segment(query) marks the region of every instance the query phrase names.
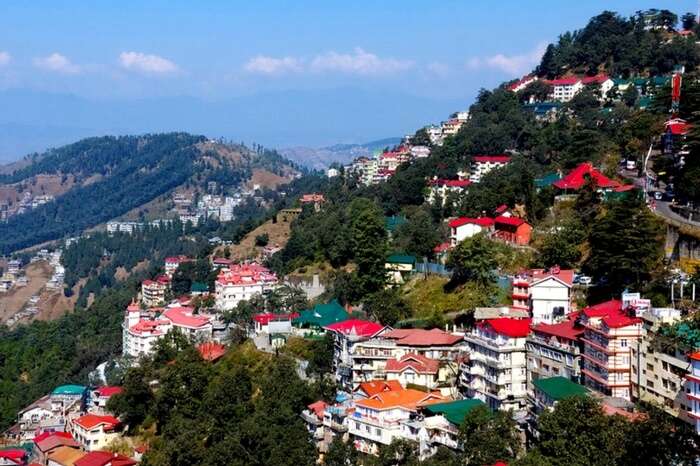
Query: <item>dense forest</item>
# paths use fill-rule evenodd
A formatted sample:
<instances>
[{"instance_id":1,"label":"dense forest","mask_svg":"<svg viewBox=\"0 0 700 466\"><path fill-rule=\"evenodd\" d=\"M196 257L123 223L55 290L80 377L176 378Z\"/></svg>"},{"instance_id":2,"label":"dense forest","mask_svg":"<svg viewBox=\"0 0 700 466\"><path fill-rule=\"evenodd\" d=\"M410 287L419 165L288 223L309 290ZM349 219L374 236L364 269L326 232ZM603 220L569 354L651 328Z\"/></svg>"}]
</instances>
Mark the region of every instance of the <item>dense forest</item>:
<instances>
[{"instance_id":1,"label":"dense forest","mask_svg":"<svg viewBox=\"0 0 700 466\"><path fill-rule=\"evenodd\" d=\"M595 17L582 29L560 35L557 42L548 46L536 71L540 77L555 78L571 72L587 73L593 75L601 71L605 71L612 76L627 77L639 75L660 75L670 73L676 66L683 65L689 70L696 68L699 63L695 35L683 36L674 34L678 20L677 15L667 10L651 10L640 12L628 19L610 11L606 11ZM683 24L691 30L699 28L694 20L687 23L684 16Z\"/></svg>"}]
</instances>

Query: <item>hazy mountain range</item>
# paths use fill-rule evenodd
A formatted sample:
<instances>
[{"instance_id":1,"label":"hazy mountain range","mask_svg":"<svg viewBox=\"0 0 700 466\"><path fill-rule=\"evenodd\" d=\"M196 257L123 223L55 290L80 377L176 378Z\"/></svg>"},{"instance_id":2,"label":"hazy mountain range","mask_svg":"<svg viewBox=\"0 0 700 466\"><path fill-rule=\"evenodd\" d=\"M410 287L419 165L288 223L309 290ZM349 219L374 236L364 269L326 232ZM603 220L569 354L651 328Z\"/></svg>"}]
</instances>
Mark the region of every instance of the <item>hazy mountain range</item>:
<instances>
[{"instance_id":1,"label":"hazy mountain range","mask_svg":"<svg viewBox=\"0 0 700 466\"><path fill-rule=\"evenodd\" d=\"M345 164L360 156L371 156L375 150L379 150L397 145L403 138L395 137L393 138L387 138L362 144L336 144L331 146L319 148L304 147L303 146L279 149L279 152L288 159L305 166L309 168L320 170L327 168L334 162Z\"/></svg>"},{"instance_id":2,"label":"hazy mountain range","mask_svg":"<svg viewBox=\"0 0 700 466\"><path fill-rule=\"evenodd\" d=\"M0 161L9 162L30 153L74 141L83 137L99 135L140 134L149 132L184 131L215 138L222 137L235 142L257 143L274 148L296 147L291 153L303 154L299 147L322 147L326 149L307 151L317 167L325 155L352 153L353 148L342 148L346 144L358 144L392 135L404 135L423 125L444 119L452 112L468 106L468 102L455 99L440 100L401 93L352 88L348 89L302 90L284 91L214 100L191 97L159 97L134 100L93 100L68 94L57 94L25 90L0 90ZM344 143L335 148L328 147L339 143Z\"/></svg>"}]
</instances>

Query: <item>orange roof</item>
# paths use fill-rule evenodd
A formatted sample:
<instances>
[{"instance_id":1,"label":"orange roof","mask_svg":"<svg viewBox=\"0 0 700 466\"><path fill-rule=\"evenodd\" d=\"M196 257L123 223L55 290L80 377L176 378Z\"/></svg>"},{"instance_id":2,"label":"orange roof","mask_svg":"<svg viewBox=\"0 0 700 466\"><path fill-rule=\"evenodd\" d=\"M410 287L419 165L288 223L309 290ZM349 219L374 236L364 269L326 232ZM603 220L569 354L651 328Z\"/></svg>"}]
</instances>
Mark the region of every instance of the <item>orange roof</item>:
<instances>
[{"instance_id":1,"label":"orange roof","mask_svg":"<svg viewBox=\"0 0 700 466\"><path fill-rule=\"evenodd\" d=\"M376 394L369 398L360 400L356 402L356 406L379 410L393 409L398 407L414 411L420 406L427 404L444 401L446 401L440 394L428 393L413 389L403 389L401 390L389 391Z\"/></svg>"},{"instance_id":2,"label":"orange roof","mask_svg":"<svg viewBox=\"0 0 700 466\"><path fill-rule=\"evenodd\" d=\"M92 429L100 425L105 425L105 429L111 429L117 426L121 422L116 418L108 415L102 416L103 415L86 414L74 420L73 422L88 430Z\"/></svg>"},{"instance_id":3,"label":"orange roof","mask_svg":"<svg viewBox=\"0 0 700 466\"><path fill-rule=\"evenodd\" d=\"M689 358L695 360L700 361L700 351L697 351L690 354L689 353Z\"/></svg>"},{"instance_id":4,"label":"orange roof","mask_svg":"<svg viewBox=\"0 0 700 466\"><path fill-rule=\"evenodd\" d=\"M321 400L318 401L313 403L307 406L309 410L311 410L318 417L316 418L322 419L325 410L328 405L327 403Z\"/></svg>"},{"instance_id":5,"label":"orange roof","mask_svg":"<svg viewBox=\"0 0 700 466\"><path fill-rule=\"evenodd\" d=\"M221 344L213 342L206 342L197 346L198 351L204 360L211 361L215 361L222 357L226 352L226 347Z\"/></svg>"},{"instance_id":6,"label":"orange roof","mask_svg":"<svg viewBox=\"0 0 700 466\"><path fill-rule=\"evenodd\" d=\"M86 455L86 453L78 449L73 448L66 446L61 446L52 451L48 456L51 461L58 463L63 466L74 466L75 462L76 461Z\"/></svg>"},{"instance_id":7,"label":"orange roof","mask_svg":"<svg viewBox=\"0 0 700 466\"><path fill-rule=\"evenodd\" d=\"M375 381L364 382L360 383L357 391L362 391L369 397L377 394L383 392L399 390L403 389L402 385L398 381L394 380L387 381L381 380L373 380Z\"/></svg>"}]
</instances>

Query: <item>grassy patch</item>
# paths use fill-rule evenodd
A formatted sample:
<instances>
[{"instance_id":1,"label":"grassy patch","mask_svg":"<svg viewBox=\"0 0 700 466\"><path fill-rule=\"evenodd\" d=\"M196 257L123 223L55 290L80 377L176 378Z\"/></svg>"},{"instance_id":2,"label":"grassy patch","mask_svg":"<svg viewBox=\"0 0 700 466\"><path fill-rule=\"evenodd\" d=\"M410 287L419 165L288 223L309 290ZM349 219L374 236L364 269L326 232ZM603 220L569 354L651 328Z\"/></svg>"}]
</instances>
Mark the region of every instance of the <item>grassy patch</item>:
<instances>
[{"instance_id":1,"label":"grassy patch","mask_svg":"<svg viewBox=\"0 0 700 466\"><path fill-rule=\"evenodd\" d=\"M467 309L473 309L474 307L491 305L494 301L494 295L489 291L470 283L458 288L454 292L446 293L443 288L448 280L442 277L429 277L425 279L417 277L407 283L404 287L404 297L411 308L415 317L428 317L437 312L442 313L458 312Z\"/></svg>"}]
</instances>

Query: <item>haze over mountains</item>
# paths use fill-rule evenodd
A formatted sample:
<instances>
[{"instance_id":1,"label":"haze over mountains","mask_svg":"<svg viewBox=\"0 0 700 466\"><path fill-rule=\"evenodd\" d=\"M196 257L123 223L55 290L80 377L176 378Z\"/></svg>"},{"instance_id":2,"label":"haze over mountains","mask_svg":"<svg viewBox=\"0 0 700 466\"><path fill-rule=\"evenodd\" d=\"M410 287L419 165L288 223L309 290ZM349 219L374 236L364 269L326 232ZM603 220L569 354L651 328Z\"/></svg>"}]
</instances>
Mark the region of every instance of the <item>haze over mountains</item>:
<instances>
[{"instance_id":1,"label":"haze over mountains","mask_svg":"<svg viewBox=\"0 0 700 466\"><path fill-rule=\"evenodd\" d=\"M69 94L57 94L26 90L0 90L0 162L11 162L29 153L65 144L84 137L108 134L112 135L170 131L186 131L216 138L221 137L235 141L254 142L275 148L296 147L323 147L339 144L362 144L372 140L402 135L426 123L439 120L456 108L466 108L469 103L456 99L438 99L414 96L401 93L339 88L313 91L300 90L280 91L211 101L193 97L162 97L133 100L93 100Z\"/></svg>"}]
</instances>

